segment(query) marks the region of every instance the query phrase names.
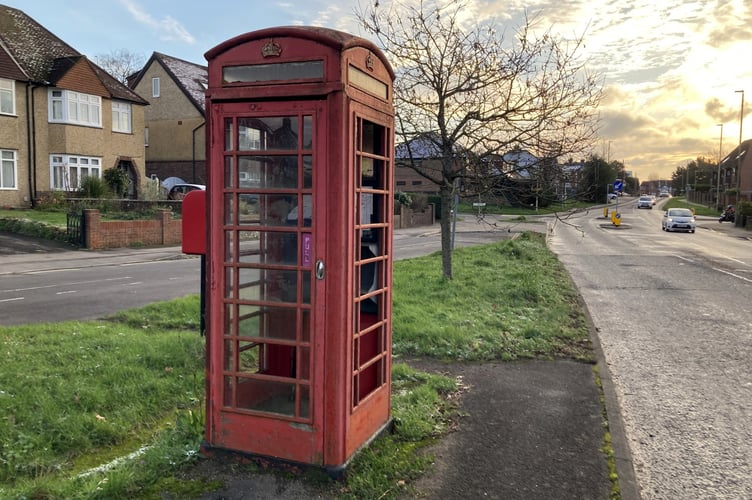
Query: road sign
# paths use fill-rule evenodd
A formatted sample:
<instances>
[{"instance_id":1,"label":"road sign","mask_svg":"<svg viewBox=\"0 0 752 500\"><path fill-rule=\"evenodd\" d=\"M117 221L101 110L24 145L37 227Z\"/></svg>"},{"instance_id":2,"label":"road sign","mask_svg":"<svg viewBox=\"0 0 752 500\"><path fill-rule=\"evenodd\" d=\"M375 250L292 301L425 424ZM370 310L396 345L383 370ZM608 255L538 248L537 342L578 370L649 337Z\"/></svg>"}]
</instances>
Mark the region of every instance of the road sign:
<instances>
[{"instance_id":1,"label":"road sign","mask_svg":"<svg viewBox=\"0 0 752 500\"><path fill-rule=\"evenodd\" d=\"M622 190L624 186L622 181L620 180L616 180L613 184L614 191L622 191Z\"/></svg>"}]
</instances>

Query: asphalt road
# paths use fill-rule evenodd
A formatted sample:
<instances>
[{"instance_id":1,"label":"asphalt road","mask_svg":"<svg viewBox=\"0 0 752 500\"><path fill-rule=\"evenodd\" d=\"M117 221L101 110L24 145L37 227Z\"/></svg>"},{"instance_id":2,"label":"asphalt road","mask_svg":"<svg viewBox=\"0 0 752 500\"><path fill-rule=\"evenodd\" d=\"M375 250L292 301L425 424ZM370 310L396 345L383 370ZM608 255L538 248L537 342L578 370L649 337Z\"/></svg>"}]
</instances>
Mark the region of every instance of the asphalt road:
<instances>
[{"instance_id":1,"label":"asphalt road","mask_svg":"<svg viewBox=\"0 0 752 500\"><path fill-rule=\"evenodd\" d=\"M752 311L752 242L747 231L735 230L710 218L699 221L696 233L663 233L660 228L661 210L639 210L625 205L622 211L622 225L618 228L595 213L577 215L552 225L550 244L572 276L593 318L619 407L620 421L609 411L609 421L626 429L626 449L615 450L620 467L632 467L639 492L647 499L710 498L752 498L752 328L749 321Z\"/></svg>"},{"instance_id":2,"label":"asphalt road","mask_svg":"<svg viewBox=\"0 0 752 500\"><path fill-rule=\"evenodd\" d=\"M183 255L180 247L163 247L139 249L119 249L99 251L75 250L68 245L0 232L0 325L11 325L69 320L83 320L100 318L118 311L200 292L200 257ZM463 216L457 226L455 241L457 247L487 243L511 237L524 230L546 231L546 224L542 222L519 223L515 221L504 221L497 217L478 219L473 216ZM434 226L396 230L394 236L394 252L396 260L428 254L440 250L440 227Z\"/></svg>"}]
</instances>

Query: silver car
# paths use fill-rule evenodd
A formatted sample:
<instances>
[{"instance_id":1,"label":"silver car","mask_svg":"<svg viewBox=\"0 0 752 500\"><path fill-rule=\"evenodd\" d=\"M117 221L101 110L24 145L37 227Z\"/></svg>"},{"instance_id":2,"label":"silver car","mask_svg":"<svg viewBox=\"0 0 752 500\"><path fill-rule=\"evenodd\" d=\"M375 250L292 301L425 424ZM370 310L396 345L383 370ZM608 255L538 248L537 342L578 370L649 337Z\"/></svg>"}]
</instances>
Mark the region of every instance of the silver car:
<instances>
[{"instance_id":1,"label":"silver car","mask_svg":"<svg viewBox=\"0 0 752 500\"><path fill-rule=\"evenodd\" d=\"M650 196L642 196L638 199L637 206L638 209L643 208L652 209L653 207L653 202Z\"/></svg>"},{"instance_id":2,"label":"silver car","mask_svg":"<svg viewBox=\"0 0 752 500\"><path fill-rule=\"evenodd\" d=\"M686 208L669 208L664 214L662 220L662 230L669 231L681 230L693 233L695 232L696 224L695 216L691 210Z\"/></svg>"}]
</instances>

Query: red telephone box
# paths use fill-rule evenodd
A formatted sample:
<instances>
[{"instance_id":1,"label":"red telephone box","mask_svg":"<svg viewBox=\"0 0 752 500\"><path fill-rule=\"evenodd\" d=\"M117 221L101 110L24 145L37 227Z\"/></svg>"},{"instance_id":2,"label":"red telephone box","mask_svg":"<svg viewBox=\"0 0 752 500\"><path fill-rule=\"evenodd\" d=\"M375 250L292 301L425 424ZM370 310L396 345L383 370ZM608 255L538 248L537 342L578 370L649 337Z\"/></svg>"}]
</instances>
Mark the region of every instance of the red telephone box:
<instances>
[{"instance_id":1,"label":"red telephone box","mask_svg":"<svg viewBox=\"0 0 752 500\"><path fill-rule=\"evenodd\" d=\"M393 70L376 46L364 39L330 29L307 27L279 27L252 32L230 39L207 52L209 87L207 91L207 131L209 166L207 187L209 248L207 257L208 323L206 446L338 469L390 422L390 404L393 175Z\"/></svg>"}]
</instances>

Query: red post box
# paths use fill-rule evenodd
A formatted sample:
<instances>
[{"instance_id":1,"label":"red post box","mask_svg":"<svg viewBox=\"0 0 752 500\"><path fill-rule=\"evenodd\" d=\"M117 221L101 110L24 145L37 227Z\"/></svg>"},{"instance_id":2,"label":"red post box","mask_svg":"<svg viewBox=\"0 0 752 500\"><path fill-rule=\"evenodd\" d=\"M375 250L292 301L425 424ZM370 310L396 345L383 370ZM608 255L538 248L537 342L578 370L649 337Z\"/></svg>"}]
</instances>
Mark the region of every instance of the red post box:
<instances>
[{"instance_id":1,"label":"red post box","mask_svg":"<svg viewBox=\"0 0 752 500\"><path fill-rule=\"evenodd\" d=\"M208 333L206 450L217 448L337 469L343 467L357 450L388 425L390 418L393 175L393 140L392 69L379 49L367 40L330 29L307 27L280 27L251 32L226 41L207 52L209 81L207 100L208 179L207 184L209 249L207 253Z\"/></svg>"}]
</instances>

